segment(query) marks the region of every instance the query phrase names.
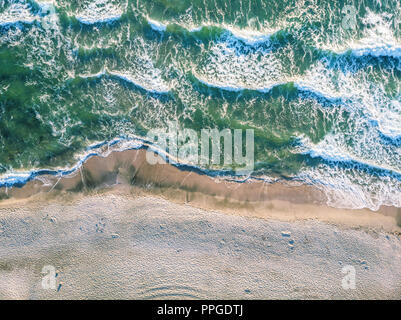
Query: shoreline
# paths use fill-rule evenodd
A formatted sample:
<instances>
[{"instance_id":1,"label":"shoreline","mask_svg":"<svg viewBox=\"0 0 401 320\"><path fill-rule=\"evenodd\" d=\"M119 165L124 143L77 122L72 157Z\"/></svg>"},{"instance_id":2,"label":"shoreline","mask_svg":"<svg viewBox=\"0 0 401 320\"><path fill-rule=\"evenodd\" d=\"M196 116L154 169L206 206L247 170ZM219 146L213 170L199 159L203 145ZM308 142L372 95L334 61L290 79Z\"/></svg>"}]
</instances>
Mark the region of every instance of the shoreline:
<instances>
[{"instance_id":1,"label":"shoreline","mask_svg":"<svg viewBox=\"0 0 401 320\"><path fill-rule=\"evenodd\" d=\"M314 219L324 222L352 228L360 228L382 230L391 233L401 233L401 208L383 206L376 212L369 209L344 209L329 207L326 203L325 194L316 187L293 182L280 182L268 183L261 181L242 182L232 181L219 177L214 177L191 170L189 171L171 164L163 164L149 165L145 157L147 151L143 149L121 151L112 151L105 157L97 155L91 156L74 172L65 176L41 175L28 182L22 187L0 188L0 208L13 207L28 203L56 201L63 202L67 199L81 198L87 195L108 193L146 195L157 196L179 204L188 204L195 207L211 211L216 210L227 214L283 221L309 220Z\"/></svg>"},{"instance_id":2,"label":"shoreline","mask_svg":"<svg viewBox=\"0 0 401 320\"><path fill-rule=\"evenodd\" d=\"M395 221L399 208L383 208L379 211L334 209L323 204L322 194L309 186L254 183L237 183L181 170L169 164L152 166L145 161L145 150L132 150L128 152L114 152L105 158L97 156L88 160L78 172L59 180L53 176L30 181L26 186L9 190L8 199L0 200L0 299L271 299L401 299L399 288L401 276L401 229ZM51 266L56 271L56 289L50 290L42 288L43 268ZM344 267L355 269L356 279L355 290L343 289Z\"/></svg>"}]
</instances>

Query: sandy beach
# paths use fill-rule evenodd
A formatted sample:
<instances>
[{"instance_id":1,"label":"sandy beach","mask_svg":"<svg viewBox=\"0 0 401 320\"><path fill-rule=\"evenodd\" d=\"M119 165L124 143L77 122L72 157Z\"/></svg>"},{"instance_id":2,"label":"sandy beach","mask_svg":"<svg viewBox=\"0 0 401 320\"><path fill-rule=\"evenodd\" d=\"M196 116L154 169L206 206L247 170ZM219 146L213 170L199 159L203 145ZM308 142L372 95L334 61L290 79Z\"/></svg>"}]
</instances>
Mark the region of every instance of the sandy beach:
<instances>
[{"instance_id":1,"label":"sandy beach","mask_svg":"<svg viewBox=\"0 0 401 320\"><path fill-rule=\"evenodd\" d=\"M191 0L0 0L0 299L401 299L401 17L400 0L333 1Z\"/></svg>"},{"instance_id":2,"label":"sandy beach","mask_svg":"<svg viewBox=\"0 0 401 320\"><path fill-rule=\"evenodd\" d=\"M145 161L145 150L131 150L122 152L114 152L104 158L99 156L92 157L75 173L66 177L41 176L21 188L3 189L0 207L0 299L155 299L160 298L189 299L378 299L401 299L401 266L400 209L384 206L377 212L366 210L347 210L328 207L321 192L313 187L285 184L241 183L212 178L192 171L181 170L168 164L151 166ZM49 265L57 269L57 290L42 289L42 268ZM352 266L356 271L355 289L345 290L342 286L344 266Z\"/></svg>"}]
</instances>

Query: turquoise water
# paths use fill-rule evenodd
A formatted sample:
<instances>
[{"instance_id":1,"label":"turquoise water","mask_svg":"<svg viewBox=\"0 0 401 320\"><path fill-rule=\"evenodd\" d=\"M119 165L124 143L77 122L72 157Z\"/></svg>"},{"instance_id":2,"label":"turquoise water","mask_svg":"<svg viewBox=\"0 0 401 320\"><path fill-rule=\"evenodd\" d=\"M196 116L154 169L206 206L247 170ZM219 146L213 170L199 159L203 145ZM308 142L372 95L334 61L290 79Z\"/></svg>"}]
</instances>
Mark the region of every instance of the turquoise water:
<instances>
[{"instance_id":1,"label":"turquoise water","mask_svg":"<svg viewBox=\"0 0 401 320\"><path fill-rule=\"evenodd\" d=\"M326 193L330 206L377 209L382 204L401 206L401 33L399 1L356 1L353 9L348 9L348 1L264 1L260 0L214 1L155 0L35 1L0 1L0 184L10 186L27 178L31 172L73 168L98 143L123 138L128 149L130 140L144 136L152 128L165 127L170 120L178 121L181 126L199 131L205 128L255 129L256 169L253 175L270 181L283 178L315 185Z\"/></svg>"}]
</instances>

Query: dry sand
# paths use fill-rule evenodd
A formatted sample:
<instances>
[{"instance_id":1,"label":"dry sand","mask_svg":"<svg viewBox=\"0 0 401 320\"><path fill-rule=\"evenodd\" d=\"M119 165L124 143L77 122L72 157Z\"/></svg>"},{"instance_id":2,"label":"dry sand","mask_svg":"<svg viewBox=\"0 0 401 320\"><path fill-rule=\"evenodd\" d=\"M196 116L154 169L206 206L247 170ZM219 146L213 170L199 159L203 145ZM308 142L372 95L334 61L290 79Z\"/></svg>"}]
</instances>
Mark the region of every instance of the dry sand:
<instances>
[{"instance_id":1,"label":"dry sand","mask_svg":"<svg viewBox=\"0 0 401 320\"><path fill-rule=\"evenodd\" d=\"M322 193L312 187L283 184L241 183L218 180L193 172L182 171L170 165L149 166L144 159L144 150L111 153L107 158L93 157L75 174L61 179L49 176L32 181L20 189L0 190L3 199L0 203L0 298L44 299L163 298L199 298L264 299L273 298L338 299L365 298L376 299L401 298L401 245L399 220L400 210L396 208L382 208L378 213L367 210L343 210L326 207ZM44 265L53 265L57 270L57 290L44 290L41 285L41 271ZM356 269L356 289L344 290L341 285L343 277L342 268L348 265Z\"/></svg>"}]
</instances>

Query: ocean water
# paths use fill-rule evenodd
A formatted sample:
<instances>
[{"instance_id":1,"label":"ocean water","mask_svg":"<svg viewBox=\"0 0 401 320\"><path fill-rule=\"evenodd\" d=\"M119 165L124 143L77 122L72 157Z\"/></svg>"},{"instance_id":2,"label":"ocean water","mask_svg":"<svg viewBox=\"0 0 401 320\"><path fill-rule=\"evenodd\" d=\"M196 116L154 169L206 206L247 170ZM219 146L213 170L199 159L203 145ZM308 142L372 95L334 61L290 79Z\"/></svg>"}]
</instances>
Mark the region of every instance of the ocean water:
<instances>
[{"instance_id":1,"label":"ocean water","mask_svg":"<svg viewBox=\"0 0 401 320\"><path fill-rule=\"evenodd\" d=\"M326 193L329 205L348 208L368 208L376 210L382 205L401 206L401 12L399 0L336 1L332 0L285 0L281 1L251 0L224 1L220 0L75 0L36 1L28 0L0 0L0 185L9 187L16 183L20 184L41 172L59 174L72 170L102 145L120 143L119 148L132 148L151 129L166 126L169 121L177 121L183 127L198 130L206 128L255 129L255 166L252 176L272 181L283 179L314 185Z\"/></svg>"}]
</instances>

